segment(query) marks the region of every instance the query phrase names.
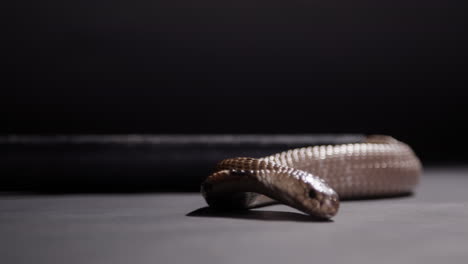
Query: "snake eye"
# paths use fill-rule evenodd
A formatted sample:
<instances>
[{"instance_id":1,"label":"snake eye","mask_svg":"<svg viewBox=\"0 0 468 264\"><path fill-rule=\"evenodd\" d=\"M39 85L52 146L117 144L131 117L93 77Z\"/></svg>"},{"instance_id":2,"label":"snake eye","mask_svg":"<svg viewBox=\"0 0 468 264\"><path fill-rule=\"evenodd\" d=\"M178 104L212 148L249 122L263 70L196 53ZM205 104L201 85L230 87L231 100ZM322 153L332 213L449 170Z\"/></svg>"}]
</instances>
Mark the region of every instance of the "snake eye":
<instances>
[{"instance_id":1,"label":"snake eye","mask_svg":"<svg viewBox=\"0 0 468 264\"><path fill-rule=\"evenodd\" d=\"M315 199L317 196L316 191L314 189L310 189L312 190L309 190L308 195L311 199Z\"/></svg>"}]
</instances>

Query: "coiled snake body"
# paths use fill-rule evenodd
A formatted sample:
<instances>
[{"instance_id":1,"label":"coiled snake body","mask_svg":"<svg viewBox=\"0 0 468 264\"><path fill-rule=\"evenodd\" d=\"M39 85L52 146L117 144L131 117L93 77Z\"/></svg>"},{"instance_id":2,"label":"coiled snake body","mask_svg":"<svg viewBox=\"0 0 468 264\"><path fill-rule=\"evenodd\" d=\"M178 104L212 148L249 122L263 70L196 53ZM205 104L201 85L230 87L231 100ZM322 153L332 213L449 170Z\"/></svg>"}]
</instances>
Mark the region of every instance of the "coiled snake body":
<instances>
[{"instance_id":1,"label":"coiled snake body","mask_svg":"<svg viewBox=\"0 0 468 264\"><path fill-rule=\"evenodd\" d=\"M340 199L350 199L400 195L412 192L419 181L421 173L421 163L409 146L389 136L368 136L363 142L359 143L331 145L320 145L290 150L262 158L234 158L221 161L216 167L216 171L212 174L202 183L201 191L210 207L225 209L230 208L247 208L256 207L278 202L288 205L308 214L321 218L332 218L338 211Z\"/></svg>"}]
</instances>

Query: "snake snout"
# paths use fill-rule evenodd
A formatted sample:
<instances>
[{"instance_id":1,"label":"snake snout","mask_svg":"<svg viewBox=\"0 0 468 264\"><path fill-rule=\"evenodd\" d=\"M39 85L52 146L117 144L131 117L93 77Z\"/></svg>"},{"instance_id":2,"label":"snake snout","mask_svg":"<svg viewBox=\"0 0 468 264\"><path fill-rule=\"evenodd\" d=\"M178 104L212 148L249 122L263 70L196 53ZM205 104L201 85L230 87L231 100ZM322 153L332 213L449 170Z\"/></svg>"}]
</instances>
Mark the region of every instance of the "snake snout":
<instances>
[{"instance_id":1,"label":"snake snout","mask_svg":"<svg viewBox=\"0 0 468 264\"><path fill-rule=\"evenodd\" d=\"M335 196L328 197L322 201L321 206L322 211L325 213L327 218L333 217L338 212L339 206L339 200L337 195L333 195Z\"/></svg>"}]
</instances>

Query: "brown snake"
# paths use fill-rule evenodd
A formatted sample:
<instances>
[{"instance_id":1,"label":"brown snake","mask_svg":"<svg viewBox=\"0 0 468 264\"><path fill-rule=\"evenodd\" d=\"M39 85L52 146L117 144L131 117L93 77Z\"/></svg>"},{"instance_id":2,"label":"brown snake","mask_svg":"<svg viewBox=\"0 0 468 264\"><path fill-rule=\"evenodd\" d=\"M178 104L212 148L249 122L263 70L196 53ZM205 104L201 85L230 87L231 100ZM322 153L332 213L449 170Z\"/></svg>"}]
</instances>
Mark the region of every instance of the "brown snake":
<instances>
[{"instance_id":1,"label":"brown snake","mask_svg":"<svg viewBox=\"0 0 468 264\"><path fill-rule=\"evenodd\" d=\"M236 208L251 208L271 204L276 201L293 207L303 212L321 218L332 218L338 211L340 199L351 199L401 195L411 193L419 181L422 169L420 161L409 146L389 136L375 136L367 136L364 142L358 143L331 145L320 145L290 150L258 159L252 158L234 158L221 161L216 167L216 171L212 174L202 183L201 191L210 207L223 209Z\"/></svg>"}]
</instances>

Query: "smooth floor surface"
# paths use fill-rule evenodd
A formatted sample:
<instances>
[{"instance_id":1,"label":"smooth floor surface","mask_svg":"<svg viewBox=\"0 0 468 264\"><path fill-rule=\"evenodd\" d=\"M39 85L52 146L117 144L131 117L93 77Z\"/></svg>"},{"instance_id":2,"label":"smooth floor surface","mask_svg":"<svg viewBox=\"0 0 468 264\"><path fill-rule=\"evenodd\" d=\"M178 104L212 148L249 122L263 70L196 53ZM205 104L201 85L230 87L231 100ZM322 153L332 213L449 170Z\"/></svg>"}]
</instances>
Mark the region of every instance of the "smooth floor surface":
<instances>
[{"instance_id":1,"label":"smooth floor surface","mask_svg":"<svg viewBox=\"0 0 468 264\"><path fill-rule=\"evenodd\" d=\"M23 263L147 263L155 264L174 263L358 263L468 263L468 168L447 168L427 168L422 182L414 196L388 199L343 202L337 216L331 222L317 222L293 209L280 205L261 208L247 212L217 213L205 208L206 204L200 194L140 194L32 195L0 194L0 263L10 264Z\"/></svg>"}]
</instances>

